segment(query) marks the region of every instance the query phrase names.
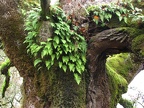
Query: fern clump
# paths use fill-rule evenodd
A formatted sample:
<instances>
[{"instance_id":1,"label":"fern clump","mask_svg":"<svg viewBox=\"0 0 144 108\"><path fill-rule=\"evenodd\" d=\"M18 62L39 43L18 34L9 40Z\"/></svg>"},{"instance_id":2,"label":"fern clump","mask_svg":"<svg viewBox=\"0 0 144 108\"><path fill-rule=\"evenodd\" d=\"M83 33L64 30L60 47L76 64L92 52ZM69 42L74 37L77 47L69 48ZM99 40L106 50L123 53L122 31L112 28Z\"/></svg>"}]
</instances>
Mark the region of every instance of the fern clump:
<instances>
[{"instance_id":1,"label":"fern clump","mask_svg":"<svg viewBox=\"0 0 144 108\"><path fill-rule=\"evenodd\" d=\"M54 6L56 7L51 7L51 11L50 15L52 16L47 16L47 21L49 21L53 30L52 36L46 39L48 40L44 41L39 41L39 33L41 26L42 22L40 19L40 17L41 9L33 9L28 15L25 25L26 29L24 30L28 31L28 34L25 40L25 42L27 45L27 51L34 59L34 66L40 69L43 63L48 70L56 63L54 62L58 62L59 69L60 67L65 73L67 70L74 73L74 76L77 83L79 84L81 79L81 74L85 71L86 55L86 42L84 37L79 34L78 34L76 30L71 29L70 23L66 16L61 8Z\"/></svg>"}]
</instances>

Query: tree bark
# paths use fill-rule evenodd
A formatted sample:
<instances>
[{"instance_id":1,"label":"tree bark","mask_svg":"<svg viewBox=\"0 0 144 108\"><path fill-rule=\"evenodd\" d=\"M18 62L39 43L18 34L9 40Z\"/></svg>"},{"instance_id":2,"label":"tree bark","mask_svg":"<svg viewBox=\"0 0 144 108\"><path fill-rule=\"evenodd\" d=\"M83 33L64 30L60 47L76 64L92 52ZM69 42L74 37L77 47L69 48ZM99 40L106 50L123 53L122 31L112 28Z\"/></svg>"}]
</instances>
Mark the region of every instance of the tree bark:
<instances>
[{"instance_id":1,"label":"tree bark","mask_svg":"<svg viewBox=\"0 0 144 108\"><path fill-rule=\"evenodd\" d=\"M49 15L50 15L50 0L43 0L39 1L41 2L42 13L41 14L42 20L46 20L45 21L47 20L46 16Z\"/></svg>"},{"instance_id":2,"label":"tree bark","mask_svg":"<svg viewBox=\"0 0 144 108\"><path fill-rule=\"evenodd\" d=\"M86 108L110 108L111 93L109 86L109 80L106 71L106 67L105 65L108 55L116 54L122 52L132 52L131 48L131 44L132 40L130 30L126 32L127 28L119 28L106 30L99 33L92 37L91 38L88 44L87 57L87 72L84 73L81 83L78 85L75 83L72 72L64 72L58 68L57 63L52 67L50 71L43 69L39 72L35 69L33 65L33 61L30 57L26 52L26 45L22 43L25 39L25 34L23 24L23 20L20 13L18 12L17 3L13 0L0 0L0 36L5 48L5 52L10 59L13 64L18 70L20 74L24 79L23 86L23 108ZM131 34L134 35L136 34Z\"/></svg>"},{"instance_id":3,"label":"tree bark","mask_svg":"<svg viewBox=\"0 0 144 108\"><path fill-rule=\"evenodd\" d=\"M90 80L88 88L87 99L87 108L109 108L110 106L110 98L111 96L109 86L107 82L108 82L108 78L106 72L106 68L105 63L106 65L106 57L107 59L108 55L122 52L128 52L130 51L128 47L129 45L128 41L124 40L122 43L121 40L128 36L121 32L124 30L113 29L109 29L111 30L106 30L101 33L97 34L96 36L92 37L88 45L87 57L88 63L88 68L90 75ZM122 36L126 36L117 41L116 40ZM116 39L113 39L114 38Z\"/></svg>"}]
</instances>

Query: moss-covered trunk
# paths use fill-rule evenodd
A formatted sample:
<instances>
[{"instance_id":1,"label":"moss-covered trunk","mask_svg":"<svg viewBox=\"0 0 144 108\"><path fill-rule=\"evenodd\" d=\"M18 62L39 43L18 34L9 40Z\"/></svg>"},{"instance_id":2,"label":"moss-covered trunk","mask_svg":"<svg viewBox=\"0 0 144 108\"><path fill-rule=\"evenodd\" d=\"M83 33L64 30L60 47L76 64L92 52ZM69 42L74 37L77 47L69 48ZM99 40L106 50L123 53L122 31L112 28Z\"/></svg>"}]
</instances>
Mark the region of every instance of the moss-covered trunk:
<instances>
[{"instance_id":1,"label":"moss-covered trunk","mask_svg":"<svg viewBox=\"0 0 144 108\"><path fill-rule=\"evenodd\" d=\"M73 74L69 72L66 73L62 71L56 66L55 66L50 70L52 71L48 71L44 69L40 72L36 71L36 70L33 65L33 60L27 55L26 51L26 47L23 43L25 36L23 25L23 20L20 14L17 10L17 5L13 0L9 0L5 1L1 0L0 9L0 19L1 17L0 24L0 36L4 46L4 50L7 55L10 59L13 64L18 70L20 74L23 78L23 85L22 89L23 99L23 108L70 108L68 107L77 108L84 108L85 106L86 93L85 80L85 76L83 76L82 84L78 85L77 84L73 77Z\"/></svg>"},{"instance_id":2,"label":"moss-covered trunk","mask_svg":"<svg viewBox=\"0 0 144 108\"><path fill-rule=\"evenodd\" d=\"M135 49L139 48L143 51L143 47L139 46L140 44L137 38L136 38L139 34L143 34L143 32L135 31L132 29L123 28L111 29L103 31L95 36L91 38L88 44L87 59L87 72L84 73L80 85L77 84L73 77L73 72L64 72L58 68L57 63L52 67L50 71L45 70L44 68L40 71L36 70L33 65L33 61L30 57L26 52L26 47L23 43L25 36L23 25L23 20L17 10L18 10L17 5L14 0L0 0L0 36L2 41L4 45L5 51L7 55L10 59L13 64L18 70L20 74L24 79L24 81L22 89L24 98L23 99L23 108L114 108L119 100L119 95L113 95L119 91L112 90L115 89L112 78L114 78L111 73L107 73L106 68L106 60L109 55L116 54L122 52L133 52L132 47ZM120 89L123 90L123 86L121 85ZM136 44L131 45L134 41ZM120 33L122 35L116 35ZM139 36L143 37L143 35ZM135 38L133 42L133 38ZM141 40L144 38L139 39Z\"/></svg>"},{"instance_id":3,"label":"moss-covered trunk","mask_svg":"<svg viewBox=\"0 0 144 108\"><path fill-rule=\"evenodd\" d=\"M75 108L85 108L85 98L86 92L85 81L79 85L78 86L74 79L72 74L68 72L66 73L62 72L64 71L59 70L59 68L53 67L51 71L47 72L48 71L39 72L41 73L36 73L34 77L24 78L24 95L25 95L23 108L29 108L32 106L35 108L70 108L68 107Z\"/></svg>"}]
</instances>

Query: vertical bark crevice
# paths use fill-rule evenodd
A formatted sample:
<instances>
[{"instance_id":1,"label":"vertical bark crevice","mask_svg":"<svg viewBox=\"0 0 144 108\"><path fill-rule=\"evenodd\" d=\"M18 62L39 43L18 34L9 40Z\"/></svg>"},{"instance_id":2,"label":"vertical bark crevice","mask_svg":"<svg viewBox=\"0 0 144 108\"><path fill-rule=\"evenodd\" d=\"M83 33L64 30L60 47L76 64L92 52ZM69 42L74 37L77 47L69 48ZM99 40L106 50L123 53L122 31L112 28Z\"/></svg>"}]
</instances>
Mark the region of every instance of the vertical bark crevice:
<instances>
[{"instance_id":1,"label":"vertical bark crevice","mask_svg":"<svg viewBox=\"0 0 144 108\"><path fill-rule=\"evenodd\" d=\"M90 73L90 79L88 88L87 97L87 108L109 108L110 96L109 86L107 82L108 82L108 80L107 75L105 69L106 57L105 55L101 55L97 57L95 61L94 68L95 66L95 71Z\"/></svg>"}]
</instances>

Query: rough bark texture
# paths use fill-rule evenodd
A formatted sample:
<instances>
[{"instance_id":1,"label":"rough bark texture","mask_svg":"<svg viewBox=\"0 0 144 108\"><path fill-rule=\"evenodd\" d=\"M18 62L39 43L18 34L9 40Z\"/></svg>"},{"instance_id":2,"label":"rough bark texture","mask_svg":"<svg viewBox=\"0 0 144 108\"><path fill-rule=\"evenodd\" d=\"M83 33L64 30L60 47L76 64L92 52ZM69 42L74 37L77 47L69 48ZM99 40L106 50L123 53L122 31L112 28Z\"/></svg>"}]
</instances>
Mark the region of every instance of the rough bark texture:
<instances>
[{"instance_id":1,"label":"rough bark texture","mask_svg":"<svg viewBox=\"0 0 144 108\"><path fill-rule=\"evenodd\" d=\"M123 40L123 42L121 42L123 38L122 38L118 40L121 36L121 32L123 37L124 35L126 40L126 35L123 33L122 32L122 30L114 29L109 29L111 30L106 30L101 33L97 34L96 36L92 37L89 43L87 55L88 63L88 69L90 73L90 81L89 83L87 101L88 101L87 106L89 108L109 108L110 106L110 98L111 96L109 86L107 82L108 82L108 80L106 72L106 68L105 63L106 65L106 59L108 55L117 53L127 51L128 53L129 49L126 47L130 45L129 44L127 41Z\"/></svg>"},{"instance_id":2,"label":"rough bark texture","mask_svg":"<svg viewBox=\"0 0 144 108\"><path fill-rule=\"evenodd\" d=\"M35 96L36 96L36 94L33 89L34 89L33 85L33 80L35 71L31 58L27 55L26 50L26 45L23 44L24 38L25 40L25 35L23 25L23 20L20 13L18 12L17 3L12 0L5 0L7 1L1 0L0 3L0 36L2 41L4 45L4 50L7 55L11 61L13 65L17 68L20 74L24 79L24 84L23 82L24 88L24 102L26 102L29 107L24 107L26 108L30 108L32 103L37 100ZM30 96L33 94L33 97Z\"/></svg>"},{"instance_id":3,"label":"rough bark texture","mask_svg":"<svg viewBox=\"0 0 144 108\"><path fill-rule=\"evenodd\" d=\"M58 68L56 63L48 73L44 68L41 72L36 71L33 65L33 61L26 52L26 47L23 43L25 36L23 25L23 19L18 11L17 4L14 0L0 0L0 36L5 48L5 52L11 61L18 70L20 74L24 79L23 88L23 93L24 97L23 102L23 108L86 108L115 108L110 105L112 94L111 90L110 92L109 80L108 76L106 72L106 67L105 65L108 55L116 54L122 52L134 52L133 47L136 49L144 50L140 43L135 44L131 48L131 44L136 41L137 41L136 37L143 33L143 30L138 31L134 31L130 28L120 28L105 30L99 33L95 34L95 36L91 37L88 44L87 59L87 66L88 70L83 77L82 82L79 86L75 83L72 73L69 72L65 73Z\"/></svg>"},{"instance_id":4,"label":"rough bark texture","mask_svg":"<svg viewBox=\"0 0 144 108\"><path fill-rule=\"evenodd\" d=\"M25 37L23 25L23 20L20 14L17 10L18 10L17 5L13 0L9 0L5 1L1 0L0 9L1 9L0 14L0 19L1 17L0 24L0 36L3 43L4 44L5 52L10 59L11 61L18 70L20 74L24 79L23 86L22 91L23 89L23 108L58 108L62 107L63 108L67 107L68 108L70 106L74 108L83 108L85 105L86 89L84 84L85 80L81 85L78 86L76 82L74 80L72 73L66 72L68 73L65 73L57 68L56 69L56 65L52 70L48 72L44 70L40 73L39 73L34 69L33 64L33 60L27 55L26 50L26 45L23 44Z\"/></svg>"},{"instance_id":5,"label":"rough bark texture","mask_svg":"<svg viewBox=\"0 0 144 108\"><path fill-rule=\"evenodd\" d=\"M85 97L86 91L84 83L86 81L82 80L84 81L82 84L78 85L76 83L73 79L73 75L70 73L65 73L54 66L51 71L47 72L48 71L39 72L41 73L36 73L34 78L27 78L27 81L23 83L25 84L24 86L25 96L23 108L62 108L68 108L69 106L73 108L84 108L85 106Z\"/></svg>"}]
</instances>

